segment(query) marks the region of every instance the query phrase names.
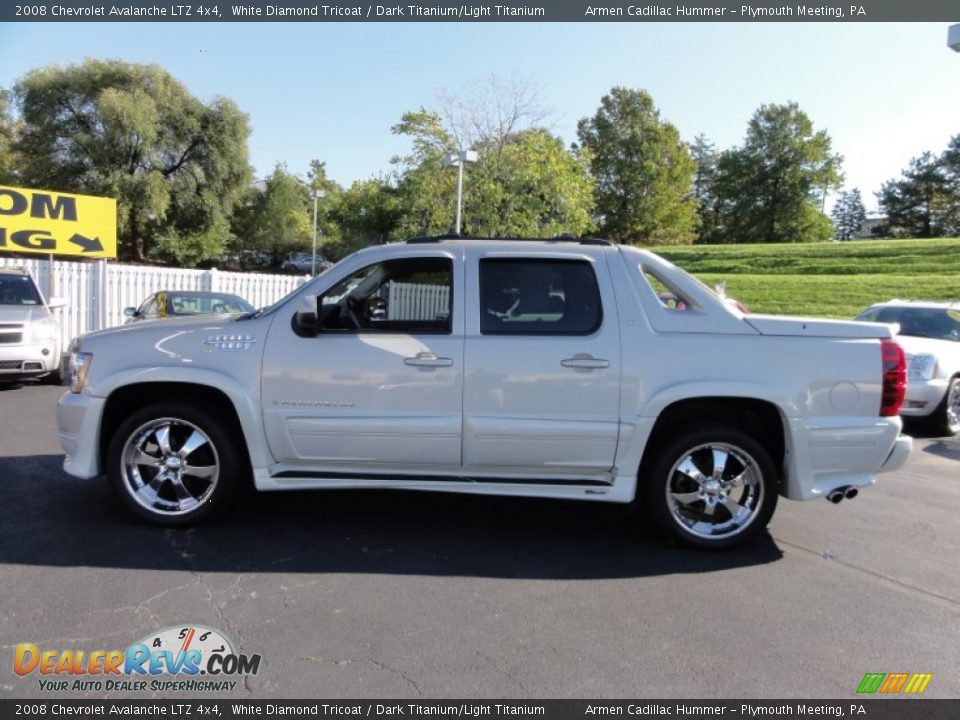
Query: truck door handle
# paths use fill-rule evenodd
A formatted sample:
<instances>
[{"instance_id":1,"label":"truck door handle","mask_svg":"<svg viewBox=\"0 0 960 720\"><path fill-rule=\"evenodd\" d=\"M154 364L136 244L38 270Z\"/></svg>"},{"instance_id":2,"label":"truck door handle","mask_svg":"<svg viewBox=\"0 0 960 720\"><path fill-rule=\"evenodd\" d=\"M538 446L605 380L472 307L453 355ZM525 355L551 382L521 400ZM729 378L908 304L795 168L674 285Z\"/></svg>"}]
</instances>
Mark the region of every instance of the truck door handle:
<instances>
[{"instance_id":1,"label":"truck door handle","mask_svg":"<svg viewBox=\"0 0 960 720\"><path fill-rule=\"evenodd\" d=\"M560 364L564 367L583 369L595 369L608 368L610 365L610 360L595 358L588 354L578 354L573 357L562 360Z\"/></svg>"},{"instance_id":2,"label":"truck door handle","mask_svg":"<svg viewBox=\"0 0 960 720\"><path fill-rule=\"evenodd\" d=\"M452 358L438 357L432 352L419 352L416 356L404 358L404 365L430 368L441 367L449 367L454 365Z\"/></svg>"}]
</instances>

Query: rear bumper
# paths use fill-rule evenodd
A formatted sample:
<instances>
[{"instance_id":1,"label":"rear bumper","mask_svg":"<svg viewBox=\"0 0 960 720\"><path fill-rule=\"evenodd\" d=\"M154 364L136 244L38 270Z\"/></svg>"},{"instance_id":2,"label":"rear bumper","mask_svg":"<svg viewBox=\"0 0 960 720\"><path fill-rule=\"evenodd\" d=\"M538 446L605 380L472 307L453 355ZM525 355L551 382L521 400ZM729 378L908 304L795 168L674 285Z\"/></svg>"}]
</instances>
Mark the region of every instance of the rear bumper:
<instances>
[{"instance_id":1,"label":"rear bumper","mask_svg":"<svg viewBox=\"0 0 960 720\"><path fill-rule=\"evenodd\" d=\"M912 447L912 439L899 433L903 424L900 418L872 417L820 417L816 418L795 418L788 421L787 451L784 470L785 478L781 492L790 499L807 500L824 497L836 488L847 486L865 488L875 483L877 473L897 470L906 462Z\"/></svg>"},{"instance_id":2,"label":"rear bumper","mask_svg":"<svg viewBox=\"0 0 960 720\"><path fill-rule=\"evenodd\" d=\"M81 478L93 478L101 473L99 450L99 432L106 399L68 392L59 399L57 410L57 421L59 441L66 455L63 467L68 474Z\"/></svg>"},{"instance_id":3,"label":"rear bumper","mask_svg":"<svg viewBox=\"0 0 960 720\"><path fill-rule=\"evenodd\" d=\"M905 464L912 450L913 442L913 438L905 435L899 435L886 461L877 472L881 473L897 471Z\"/></svg>"}]
</instances>

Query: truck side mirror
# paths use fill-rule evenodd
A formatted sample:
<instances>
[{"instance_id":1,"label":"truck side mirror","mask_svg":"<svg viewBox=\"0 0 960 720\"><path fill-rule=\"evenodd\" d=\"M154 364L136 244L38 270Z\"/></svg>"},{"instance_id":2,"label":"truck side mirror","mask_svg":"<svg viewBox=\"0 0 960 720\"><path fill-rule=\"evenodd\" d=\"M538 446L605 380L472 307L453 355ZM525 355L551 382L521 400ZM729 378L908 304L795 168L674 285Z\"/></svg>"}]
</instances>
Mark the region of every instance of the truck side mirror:
<instances>
[{"instance_id":1,"label":"truck side mirror","mask_svg":"<svg viewBox=\"0 0 960 720\"><path fill-rule=\"evenodd\" d=\"M136 308L132 307L128 307L123 309L123 315L126 317L131 318L136 316L137 312Z\"/></svg>"},{"instance_id":2,"label":"truck side mirror","mask_svg":"<svg viewBox=\"0 0 960 720\"><path fill-rule=\"evenodd\" d=\"M299 307L294 317L294 323L295 329L299 334L308 335L314 335L318 332L317 295L306 295L301 298Z\"/></svg>"}]
</instances>

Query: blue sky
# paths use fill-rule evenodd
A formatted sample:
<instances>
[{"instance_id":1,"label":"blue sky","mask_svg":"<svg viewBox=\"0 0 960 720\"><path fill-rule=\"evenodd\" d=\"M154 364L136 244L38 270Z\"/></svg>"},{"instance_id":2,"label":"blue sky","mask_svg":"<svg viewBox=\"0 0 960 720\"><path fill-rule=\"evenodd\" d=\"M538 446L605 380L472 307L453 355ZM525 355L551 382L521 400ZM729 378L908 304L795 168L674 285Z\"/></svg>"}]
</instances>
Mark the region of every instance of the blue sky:
<instances>
[{"instance_id":1,"label":"blue sky","mask_svg":"<svg viewBox=\"0 0 960 720\"><path fill-rule=\"evenodd\" d=\"M947 24L743 23L623 23L579 24L549 23L415 24L232 23L160 24L92 23L7 24L0 26L0 86L8 88L30 68L100 56L161 64L204 100L219 94L233 99L252 118L251 158L259 177L269 172L277 161L302 174L311 158L325 159L331 176L343 185L387 171L390 157L406 150L406 142L388 132L404 111L432 104L439 89L454 91L492 75L518 75L538 85L542 103L552 111L551 128L569 142L575 139L576 120L594 112L603 94L615 84L648 89L665 118L677 125L687 141L703 132L722 149L741 142L749 116L763 103L797 101L818 127L827 129L844 160L848 188L859 185L869 208L875 205L873 194L884 180L898 175L910 158L926 150L942 151L951 135L960 134L960 56L946 47Z\"/></svg>"}]
</instances>

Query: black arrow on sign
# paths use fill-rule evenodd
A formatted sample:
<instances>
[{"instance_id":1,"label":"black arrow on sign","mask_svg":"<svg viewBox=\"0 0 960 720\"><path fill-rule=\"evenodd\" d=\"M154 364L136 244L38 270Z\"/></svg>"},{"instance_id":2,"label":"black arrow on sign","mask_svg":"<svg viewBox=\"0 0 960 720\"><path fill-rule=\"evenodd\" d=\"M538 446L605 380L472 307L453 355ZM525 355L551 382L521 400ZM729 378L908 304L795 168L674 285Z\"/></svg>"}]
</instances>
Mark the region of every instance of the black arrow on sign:
<instances>
[{"instance_id":1,"label":"black arrow on sign","mask_svg":"<svg viewBox=\"0 0 960 720\"><path fill-rule=\"evenodd\" d=\"M82 248L83 252L96 252L103 251L103 246L99 238L95 238L91 239L77 233L75 233L68 241L79 246Z\"/></svg>"}]
</instances>

